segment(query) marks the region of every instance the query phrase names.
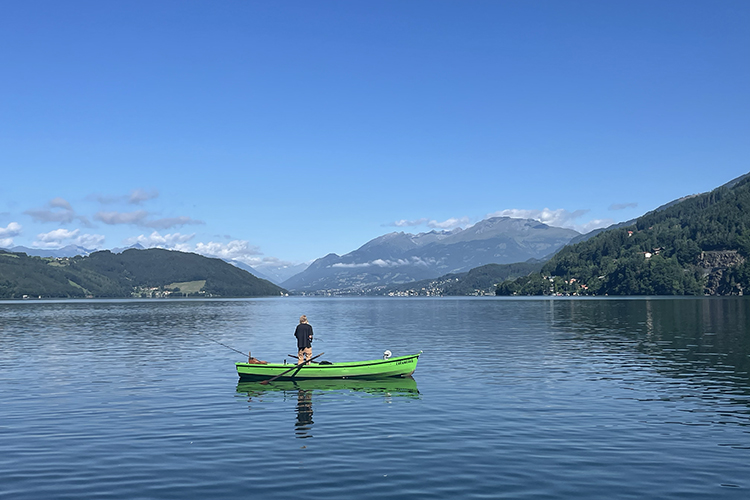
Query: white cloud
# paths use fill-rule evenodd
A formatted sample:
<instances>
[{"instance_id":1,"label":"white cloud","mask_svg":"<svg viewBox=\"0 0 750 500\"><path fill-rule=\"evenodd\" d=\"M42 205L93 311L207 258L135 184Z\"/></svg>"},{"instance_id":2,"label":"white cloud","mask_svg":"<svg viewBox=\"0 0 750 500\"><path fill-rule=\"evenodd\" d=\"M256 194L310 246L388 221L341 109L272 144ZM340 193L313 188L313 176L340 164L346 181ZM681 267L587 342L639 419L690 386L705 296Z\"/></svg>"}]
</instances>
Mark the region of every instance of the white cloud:
<instances>
[{"instance_id":1,"label":"white cloud","mask_svg":"<svg viewBox=\"0 0 750 500\"><path fill-rule=\"evenodd\" d=\"M406 265L409 263L407 259L387 260L381 259L377 259L372 261L372 265L383 268L399 266L400 265Z\"/></svg>"},{"instance_id":2,"label":"white cloud","mask_svg":"<svg viewBox=\"0 0 750 500\"><path fill-rule=\"evenodd\" d=\"M363 268L370 267L373 265L370 261L365 263L336 263L331 266L333 268L342 268L346 269L351 268Z\"/></svg>"},{"instance_id":3,"label":"white cloud","mask_svg":"<svg viewBox=\"0 0 750 500\"><path fill-rule=\"evenodd\" d=\"M194 245L188 244L196 235L176 233L161 235L157 230L148 235L141 235L123 240L124 244L129 246L137 243L146 248L160 248L197 253L205 256L238 261L253 266L266 262L270 264L281 262L276 258L266 258L262 259L258 257L261 253L258 247L254 246L243 240L234 240L226 243L214 242L199 242Z\"/></svg>"},{"instance_id":4,"label":"white cloud","mask_svg":"<svg viewBox=\"0 0 750 500\"><path fill-rule=\"evenodd\" d=\"M11 222L4 228L0 228L0 238L12 238L21 234L22 227L19 223Z\"/></svg>"},{"instance_id":5,"label":"white cloud","mask_svg":"<svg viewBox=\"0 0 750 500\"><path fill-rule=\"evenodd\" d=\"M238 261L253 266L268 261L278 262L278 259L262 259L258 257L261 253L258 247L254 246L243 240L234 240L226 243L214 242L199 242L194 245L187 243L194 238L195 234L184 234L176 233L161 235L157 230L148 235L141 235L125 240L124 244L129 246L137 243L146 248L160 248L197 253L205 256Z\"/></svg>"},{"instance_id":6,"label":"white cloud","mask_svg":"<svg viewBox=\"0 0 750 500\"><path fill-rule=\"evenodd\" d=\"M212 242L204 243L197 243L195 246L195 252L205 256L215 257L230 260L235 260L251 266L261 263L262 259L256 257L262 254L257 246L250 245L248 241L242 240L234 240L227 243Z\"/></svg>"},{"instance_id":7,"label":"white cloud","mask_svg":"<svg viewBox=\"0 0 750 500\"><path fill-rule=\"evenodd\" d=\"M14 246L13 238L21 234L22 226L15 222L11 222L4 228L0 227L0 248L9 248Z\"/></svg>"},{"instance_id":8,"label":"white cloud","mask_svg":"<svg viewBox=\"0 0 750 500\"><path fill-rule=\"evenodd\" d=\"M83 247L87 249L98 249L102 248L106 239L104 235L90 234L84 234L76 238L74 242L77 245Z\"/></svg>"},{"instance_id":9,"label":"white cloud","mask_svg":"<svg viewBox=\"0 0 750 500\"><path fill-rule=\"evenodd\" d=\"M194 238L195 234L184 234L176 233L161 235L157 230L148 235L140 235L136 237L128 238L123 242L127 245L133 245L137 243L146 248L158 248L173 249L183 251L192 251L187 242Z\"/></svg>"},{"instance_id":10,"label":"white cloud","mask_svg":"<svg viewBox=\"0 0 750 500\"><path fill-rule=\"evenodd\" d=\"M415 220L407 220L401 219L403 220L396 221L389 225L399 227L412 227L424 225L430 220L426 218L422 218Z\"/></svg>"},{"instance_id":11,"label":"white cloud","mask_svg":"<svg viewBox=\"0 0 750 500\"><path fill-rule=\"evenodd\" d=\"M546 208L541 210L513 209L508 209L488 214L487 218L494 217L507 217L537 220L545 224L556 227L570 228L582 233L586 233L594 229L609 226L615 222L610 219L596 219L582 224L574 222L590 211L586 209L576 210L572 212L564 209L553 210Z\"/></svg>"},{"instance_id":12,"label":"white cloud","mask_svg":"<svg viewBox=\"0 0 750 500\"><path fill-rule=\"evenodd\" d=\"M106 239L103 235L89 234L80 234L80 230L57 229L46 233L42 233L38 235L32 245L33 247L38 248L54 249L63 247L68 244L72 244L89 249L100 249Z\"/></svg>"},{"instance_id":13,"label":"white cloud","mask_svg":"<svg viewBox=\"0 0 750 500\"><path fill-rule=\"evenodd\" d=\"M450 218L441 222L433 219L423 218L412 220L407 220L403 219L390 224L391 226L400 227L411 227L426 226L433 229L454 229L458 227L464 227L470 224L470 219L467 217L462 217L458 218Z\"/></svg>"},{"instance_id":14,"label":"white cloud","mask_svg":"<svg viewBox=\"0 0 750 500\"><path fill-rule=\"evenodd\" d=\"M76 237L80 232L78 229L74 230L61 229L57 229L49 232L37 235L37 242L43 244L57 244L62 241Z\"/></svg>"},{"instance_id":15,"label":"white cloud","mask_svg":"<svg viewBox=\"0 0 750 500\"><path fill-rule=\"evenodd\" d=\"M540 210L508 209L489 214L488 217L506 217L528 219L532 219L537 220L545 224L558 227L574 227L573 221L586 214L590 210L577 210L573 212L563 209L553 210L546 208Z\"/></svg>"},{"instance_id":16,"label":"white cloud","mask_svg":"<svg viewBox=\"0 0 750 500\"><path fill-rule=\"evenodd\" d=\"M434 260L426 261L418 257L412 257L409 259L398 259L392 260L376 259L370 262L356 263L336 263L330 266L333 268L352 269L358 268L377 267L385 268L412 265L422 265L427 266L435 262Z\"/></svg>"},{"instance_id":17,"label":"white cloud","mask_svg":"<svg viewBox=\"0 0 750 500\"><path fill-rule=\"evenodd\" d=\"M592 220L582 225L573 228L583 234L587 233L595 229L608 227L616 222L612 219L607 219L598 219Z\"/></svg>"},{"instance_id":18,"label":"white cloud","mask_svg":"<svg viewBox=\"0 0 750 500\"><path fill-rule=\"evenodd\" d=\"M468 217L463 217L459 218L450 218L443 222L439 222L432 220L427 223L428 227L436 229L454 229L458 227L462 227L467 225L471 222Z\"/></svg>"}]
</instances>

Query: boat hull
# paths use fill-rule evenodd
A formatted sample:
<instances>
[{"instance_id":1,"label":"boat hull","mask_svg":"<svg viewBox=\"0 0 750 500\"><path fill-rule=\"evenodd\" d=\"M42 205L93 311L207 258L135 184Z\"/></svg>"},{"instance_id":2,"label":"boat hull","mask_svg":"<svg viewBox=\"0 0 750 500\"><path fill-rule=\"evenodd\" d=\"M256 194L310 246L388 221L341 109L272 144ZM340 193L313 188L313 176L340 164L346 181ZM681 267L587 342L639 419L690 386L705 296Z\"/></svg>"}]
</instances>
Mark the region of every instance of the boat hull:
<instances>
[{"instance_id":1,"label":"boat hull","mask_svg":"<svg viewBox=\"0 0 750 500\"><path fill-rule=\"evenodd\" d=\"M372 379L409 376L415 371L420 353L419 354L391 358L386 360L375 360L327 364L312 364L299 367L282 375L286 371L293 367L288 364L273 363L261 364L236 363L236 369L241 381L258 381L270 379L279 376L278 380L313 380L336 379Z\"/></svg>"}]
</instances>

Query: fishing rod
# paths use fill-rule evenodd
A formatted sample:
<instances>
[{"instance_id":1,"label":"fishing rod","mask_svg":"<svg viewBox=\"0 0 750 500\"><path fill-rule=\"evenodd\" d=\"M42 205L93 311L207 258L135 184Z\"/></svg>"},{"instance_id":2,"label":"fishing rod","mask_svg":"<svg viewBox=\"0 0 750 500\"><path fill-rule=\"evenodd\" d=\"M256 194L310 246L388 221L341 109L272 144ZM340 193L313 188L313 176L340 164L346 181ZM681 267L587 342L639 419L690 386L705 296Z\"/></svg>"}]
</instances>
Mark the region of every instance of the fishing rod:
<instances>
[{"instance_id":1,"label":"fishing rod","mask_svg":"<svg viewBox=\"0 0 750 500\"><path fill-rule=\"evenodd\" d=\"M233 351L243 355L244 357L245 355L249 356L251 355L249 351L246 355L246 353L238 350L234 348L216 340L200 332L196 332L208 339ZM319 341L322 339L315 339ZM296 357L291 355L290 355L290 357Z\"/></svg>"}]
</instances>

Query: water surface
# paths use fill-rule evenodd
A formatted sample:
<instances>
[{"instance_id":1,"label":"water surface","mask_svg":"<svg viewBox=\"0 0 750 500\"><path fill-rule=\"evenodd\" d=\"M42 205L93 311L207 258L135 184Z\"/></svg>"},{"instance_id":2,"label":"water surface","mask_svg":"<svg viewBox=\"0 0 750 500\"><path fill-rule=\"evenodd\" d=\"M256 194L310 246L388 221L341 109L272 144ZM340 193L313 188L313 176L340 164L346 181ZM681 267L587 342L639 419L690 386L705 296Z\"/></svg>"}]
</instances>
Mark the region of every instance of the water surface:
<instances>
[{"instance_id":1,"label":"water surface","mask_svg":"<svg viewBox=\"0 0 750 500\"><path fill-rule=\"evenodd\" d=\"M58 498L296 498L300 495L331 498L749 498L750 484L750 300L744 298L650 299L303 299L244 300L0 302L0 497L17 499ZM233 363L243 357L225 346L251 352L258 358L280 362L295 351L294 327L300 314L307 314L317 334L313 350L332 362L378 358L386 348L398 355L424 351L413 379L378 383L239 384Z\"/></svg>"}]
</instances>

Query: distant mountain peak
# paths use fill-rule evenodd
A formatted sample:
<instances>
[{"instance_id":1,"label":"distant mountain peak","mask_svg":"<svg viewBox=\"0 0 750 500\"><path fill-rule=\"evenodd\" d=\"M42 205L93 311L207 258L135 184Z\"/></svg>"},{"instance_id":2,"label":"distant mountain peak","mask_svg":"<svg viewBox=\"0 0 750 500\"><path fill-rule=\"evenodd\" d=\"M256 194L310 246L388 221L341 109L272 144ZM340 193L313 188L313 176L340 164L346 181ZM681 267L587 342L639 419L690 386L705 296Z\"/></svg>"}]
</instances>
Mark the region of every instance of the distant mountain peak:
<instances>
[{"instance_id":1,"label":"distant mountain peak","mask_svg":"<svg viewBox=\"0 0 750 500\"><path fill-rule=\"evenodd\" d=\"M133 249L140 250L144 250L147 248L143 246L140 243L136 242L136 243L130 246L126 247L115 248L111 249L111 252L116 254L121 253L126 250Z\"/></svg>"},{"instance_id":2,"label":"distant mountain peak","mask_svg":"<svg viewBox=\"0 0 750 500\"><path fill-rule=\"evenodd\" d=\"M356 250L341 256L331 254L312 263L306 270L282 283L285 288L303 291L325 291L330 294L340 291L364 290L373 287L437 277L449 273L464 272L479 266L492 263L507 264L545 258L580 234L572 229L556 228L531 219L515 219L508 217L492 217L465 229L437 230L415 234L401 231L384 234L369 241Z\"/></svg>"},{"instance_id":3,"label":"distant mountain peak","mask_svg":"<svg viewBox=\"0 0 750 500\"><path fill-rule=\"evenodd\" d=\"M95 249L86 249L86 248L71 244L57 249L49 249L31 248L23 246L15 246L7 250L18 253L24 253L30 256L59 258L81 256L86 256L96 251Z\"/></svg>"}]
</instances>

